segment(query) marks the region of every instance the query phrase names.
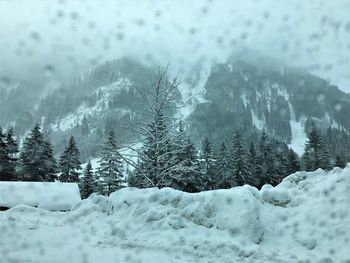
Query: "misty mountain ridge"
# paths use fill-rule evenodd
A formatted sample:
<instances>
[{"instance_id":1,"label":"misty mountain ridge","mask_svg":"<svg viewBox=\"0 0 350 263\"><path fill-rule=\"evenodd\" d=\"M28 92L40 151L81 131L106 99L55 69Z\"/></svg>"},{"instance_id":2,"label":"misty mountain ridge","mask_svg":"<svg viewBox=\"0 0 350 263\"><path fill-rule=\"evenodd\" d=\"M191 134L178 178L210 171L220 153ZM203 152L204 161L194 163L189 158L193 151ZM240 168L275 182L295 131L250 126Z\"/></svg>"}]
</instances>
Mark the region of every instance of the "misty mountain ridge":
<instances>
[{"instance_id":1,"label":"misty mountain ridge","mask_svg":"<svg viewBox=\"0 0 350 263\"><path fill-rule=\"evenodd\" d=\"M248 140L255 141L264 128L273 137L291 145L301 155L308 130L312 122L325 131L329 128L345 134L350 133L350 122L347 115L350 110L350 96L324 80L299 69L289 67L269 61L262 61L232 57L224 63L215 63L208 72L200 67L191 70L184 80L179 91L178 110L174 115L185 120L192 138L198 144L206 135L217 143L230 140L235 129L242 131ZM137 139L131 131L122 127L126 121L143 119L137 112L142 112L142 107L135 87L150 88L155 75L155 70L134 60L123 58L106 62L54 90L29 110L10 114L12 105L20 103L20 96L12 90L6 94L6 101L0 102L8 112L2 110L1 121L3 127L13 126L18 134L22 135L37 122L41 124L45 133L53 143L57 152L60 152L71 134L75 136L84 156L98 156L98 146L105 133L111 129L116 130L120 141L124 144Z\"/></svg>"}]
</instances>

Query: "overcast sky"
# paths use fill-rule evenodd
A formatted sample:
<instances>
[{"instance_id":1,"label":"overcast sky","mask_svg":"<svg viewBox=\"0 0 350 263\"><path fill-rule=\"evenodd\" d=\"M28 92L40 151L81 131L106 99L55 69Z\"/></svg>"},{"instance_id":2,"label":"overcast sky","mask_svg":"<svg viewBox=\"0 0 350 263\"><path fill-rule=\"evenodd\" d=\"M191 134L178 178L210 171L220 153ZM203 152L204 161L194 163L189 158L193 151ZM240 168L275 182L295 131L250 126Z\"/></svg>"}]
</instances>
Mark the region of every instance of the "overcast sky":
<instances>
[{"instance_id":1,"label":"overcast sky","mask_svg":"<svg viewBox=\"0 0 350 263\"><path fill-rule=\"evenodd\" d=\"M350 0L273 0L243 0L239 1L229 0L202 1L190 0L165 0L161 1L141 0L116 1L90 0L81 1L77 0L0 0L0 73L3 79L10 78L13 83L18 80L35 79L40 83L52 78L63 79L74 75L106 59L116 58L127 55L158 63L169 63L178 71L185 70L199 62L209 65L214 61L224 61L231 53L244 47L278 58L291 65L306 67L314 73L329 80L343 90L350 93Z\"/></svg>"}]
</instances>

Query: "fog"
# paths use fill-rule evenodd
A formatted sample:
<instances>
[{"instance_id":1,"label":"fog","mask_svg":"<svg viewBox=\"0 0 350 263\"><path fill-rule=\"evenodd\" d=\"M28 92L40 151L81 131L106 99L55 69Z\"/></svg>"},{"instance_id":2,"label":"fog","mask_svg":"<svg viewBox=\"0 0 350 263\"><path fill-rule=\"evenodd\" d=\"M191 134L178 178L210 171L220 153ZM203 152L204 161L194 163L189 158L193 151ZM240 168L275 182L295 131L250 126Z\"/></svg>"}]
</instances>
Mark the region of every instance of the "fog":
<instances>
[{"instance_id":1,"label":"fog","mask_svg":"<svg viewBox=\"0 0 350 263\"><path fill-rule=\"evenodd\" d=\"M223 61L234 52L250 52L254 57L255 52L281 60L290 65L303 67L339 86L342 90L350 92L350 2L346 0L319 0L307 1L303 0L285 1L260 0L238 1L189 1L183 0L167 1L88 1L0 0L0 79L7 84L28 83L28 87L32 87L40 90L47 86L54 87L56 84L84 71L105 60L127 56L138 58L146 63L159 64L171 63L174 73L186 74L191 67L200 64L205 68L214 62Z\"/></svg>"}]
</instances>

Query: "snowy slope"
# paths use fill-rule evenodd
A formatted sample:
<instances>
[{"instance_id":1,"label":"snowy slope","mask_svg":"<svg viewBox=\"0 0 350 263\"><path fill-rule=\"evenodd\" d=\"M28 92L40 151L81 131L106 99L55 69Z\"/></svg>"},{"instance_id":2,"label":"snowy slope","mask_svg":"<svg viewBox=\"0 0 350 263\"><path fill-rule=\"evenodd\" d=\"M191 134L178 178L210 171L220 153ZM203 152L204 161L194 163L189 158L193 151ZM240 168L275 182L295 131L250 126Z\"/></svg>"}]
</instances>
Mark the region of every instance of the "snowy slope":
<instances>
[{"instance_id":1,"label":"snowy slope","mask_svg":"<svg viewBox=\"0 0 350 263\"><path fill-rule=\"evenodd\" d=\"M82 121L84 117L89 118L93 116L101 116L104 111L105 111L111 96L112 95L118 92L122 89L128 90L130 88L131 84L130 80L126 78L120 78L119 80L114 82L107 86L101 86L98 90L94 92L94 95L100 95L99 99L94 106L89 106L84 101L75 111L70 113L61 119L55 121L51 126L53 131L65 131L73 128L78 125L81 125ZM127 113L127 110L121 108L119 110L121 115Z\"/></svg>"},{"instance_id":2,"label":"snowy slope","mask_svg":"<svg viewBox=\"0 0 350 263\"><path fill-rule=\"evenodd\" d=\"M260 191L249 186L237 187L232 189L211 191L194 194L185 193L167 188L161 190L155 189L146 189L142 190L126 188L113 193L109 198L95 195L75 206L72 212L58 213L21 206L0 213L0 228L7 237L6 242L0 238L0 253L4 262L64 262L68 260L72 262L254 262L334 262L345 263L350 261L348 250L350 239L350 216L349 212L350 164L344 170L337 168L329 172L319 170L310 173L298 172L284 179L282 183L276 187L266 186Z\"/></svg>"}]
</instances>

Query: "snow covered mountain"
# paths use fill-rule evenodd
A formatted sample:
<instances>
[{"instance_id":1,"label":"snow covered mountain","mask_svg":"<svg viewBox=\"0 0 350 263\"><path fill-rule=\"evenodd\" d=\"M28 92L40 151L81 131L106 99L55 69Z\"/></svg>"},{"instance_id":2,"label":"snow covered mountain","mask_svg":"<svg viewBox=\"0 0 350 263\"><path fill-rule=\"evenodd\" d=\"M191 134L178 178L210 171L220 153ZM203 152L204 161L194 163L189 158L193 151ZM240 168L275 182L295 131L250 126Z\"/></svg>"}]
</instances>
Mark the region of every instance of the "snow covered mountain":
<instances>
[{"instance_id":1,"label":"snow covered mountain","mask_svg":"<svg viewBox=\"0 0 350 263\"><path fill-rule=\"evenodd\" d=\"M149 262L245 262L249 263L284 262L334 262L345 263L350 261L348 250L349 244L349 212L350 164L344 169L336 168L332 171L326 172L320 169L314 172L298 172L287 177L276 187L266 185L259 191L255 188L247 185L230 189L210 191L193 194L181 192L170 188L158 189L154 188L146 189L126 188L116 191L109 197L93 195L77 204L71 212L57 213L22 205L17 206L0 213L0 227L3 235L7 237L0 247L3 262L51 262L53 258L58 262L66 262L68 259L73 262Z\"/></svg>"},{"instance_id":2,"label":"snow covered mountain","mask_svg":"<svg viewBox=\"0 0 350 263\"><path fill-rule=\"evenodd\" d=\"M348 132L350 131L350 121L346 115L350 110L350 94L346 94L324 80L297 69L289 68L285 66L267 65L261 63L236 60L230 60L225 63L217 64L212 68L204 87L206 92L203 98L206 102L198 104L194 111L189 117L193 133L216 138L224 138L231 134L234 129L242 130L248 136L254 136L255 130L260 130L264 128L271 134L292 145L298 153L301 153L310 123L313 122L322 129L332 128Z\"/></svg>"},{"instance_id":3,"label":"snow covered mountain","mask_svg":"<svg viewBox=\"0 0 350 263\"><path fill-rule=\"evenodd\" d=\"M198 144L206 135L217 143L230 140L235 130L243 131L247 139L252 141L256 140L261 130L265 129L273 136L292 146L301 155L307 132L312 122L319 126L329 138L338 138L336 152L343 151L350 143L350 121L347 115L350 110L350 96L324 80L298 69L261 61L240 60L231 58L225 63L217 63L210 69L203 70L200 66L191 70L183 77L184 81L179 89L178 112L173 112L176 116L185 119L193 139ZM104 133L111 129L116 130L120 141L126 143L135 139L135 135L130 130L122 128L124 124L131 119L135 121L143 117L138 114L143 109L135 87L150 88L154 79L154 70L128 58L109 61L78 77L47 95L31 109L18 114L10 123L4 116L0 116L3 126L15 125L15 130L21 135L37 122L41 123L45 132L51 139L57 152L61 152L69 135L75 135L84 157L98 155L98 146ZM11 109L11 102L19 100L16 92L9 92L6 101L1 103L3 108Z\"/></svg>"}]
</instances>

